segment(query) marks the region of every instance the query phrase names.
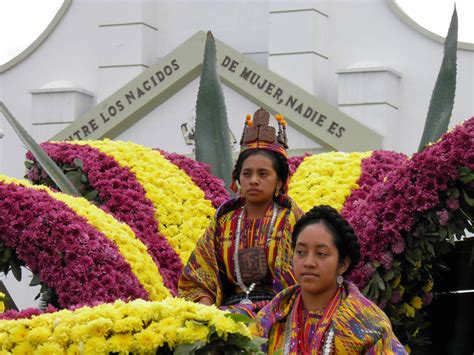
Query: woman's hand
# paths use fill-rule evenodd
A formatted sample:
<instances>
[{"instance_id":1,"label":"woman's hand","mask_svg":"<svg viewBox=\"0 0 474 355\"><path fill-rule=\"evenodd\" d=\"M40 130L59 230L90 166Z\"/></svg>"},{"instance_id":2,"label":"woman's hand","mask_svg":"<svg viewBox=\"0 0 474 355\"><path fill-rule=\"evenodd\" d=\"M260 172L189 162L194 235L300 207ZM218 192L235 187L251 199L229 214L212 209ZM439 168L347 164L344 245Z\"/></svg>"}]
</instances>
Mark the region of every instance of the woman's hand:
<instances>
[{"instance_id":1,"label":"woman's hand","mask_svg":"<svg viewBox=\"0 0 474 355\"><path fill-rule=\"evenodd\" d=\"M212 299L206 296L201 297L198 301L198 303L203 304L209 306L213 305L215 303L211 300Z\"/></svg>"}]
</instances>

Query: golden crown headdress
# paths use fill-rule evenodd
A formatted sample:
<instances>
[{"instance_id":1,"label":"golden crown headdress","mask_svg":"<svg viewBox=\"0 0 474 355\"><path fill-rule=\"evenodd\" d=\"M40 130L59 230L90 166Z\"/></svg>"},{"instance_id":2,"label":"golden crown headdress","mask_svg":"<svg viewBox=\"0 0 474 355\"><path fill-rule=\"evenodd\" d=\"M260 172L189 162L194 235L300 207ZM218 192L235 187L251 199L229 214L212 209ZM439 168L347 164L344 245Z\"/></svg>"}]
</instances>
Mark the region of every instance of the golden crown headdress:
<instances>
[{"instance_id":1,"label":"golden crown headdress","mask_svg":"<svg viewBox=\"0 0 474 355\"><path fill-rule=\"evenodd\" d=\"M262 149L274 151L287 157L288 144L286 130L286 122L282 115L278 114L274 116L278 123L278 134L276 131L275 127L269 126L270 116L269 112L262 108L260 108L253 114L253 120L250 114L246 116L245 124L240 143L241 147L241 152L250 149Z\"/></svg>"}]
</instances>

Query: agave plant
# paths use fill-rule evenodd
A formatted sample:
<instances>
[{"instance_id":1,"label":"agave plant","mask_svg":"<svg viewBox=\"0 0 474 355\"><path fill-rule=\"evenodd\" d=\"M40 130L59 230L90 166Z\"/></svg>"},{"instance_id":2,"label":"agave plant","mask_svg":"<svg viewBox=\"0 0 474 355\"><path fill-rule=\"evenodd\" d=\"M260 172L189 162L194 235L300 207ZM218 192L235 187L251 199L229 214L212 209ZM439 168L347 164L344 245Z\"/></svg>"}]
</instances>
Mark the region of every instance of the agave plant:
<instances>
[{"instance_id":1,"label":"agave plant","mask_svg":"<svg viewBox=\"0 0 474 355\"><path fill-rule=\"evenodd\" d=\"M232 159L232 153L230 139L230 132L227 117L224 97L216 67L216 48L214 39L212 33L208 31L206 39L204 57L196 107L195 148L196 160L210 165L213 174L224 181L228 190L231 183Z\"/></svg>"},{"instance_id":2,"label":"agave plant","mask_svg":"<svg viewBox=\"0 0 474 355\"><path fill-rule=\"evenodd\" d=\"M444 45L444 56L431 98L424 129L418 151L421 151L428 144L436 141L447 131L452 113L454 102L456 85L457 53L458 23L456 8L454 8L449 29Z\"/></svg>"}]
</instances>

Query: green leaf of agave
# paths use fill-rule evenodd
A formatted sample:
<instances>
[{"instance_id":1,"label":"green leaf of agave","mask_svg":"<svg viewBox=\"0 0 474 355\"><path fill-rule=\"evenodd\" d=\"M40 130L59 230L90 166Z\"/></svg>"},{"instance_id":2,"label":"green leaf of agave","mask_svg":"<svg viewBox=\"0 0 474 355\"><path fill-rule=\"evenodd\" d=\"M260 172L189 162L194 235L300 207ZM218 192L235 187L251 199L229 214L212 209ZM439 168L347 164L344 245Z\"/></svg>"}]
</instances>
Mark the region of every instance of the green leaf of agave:
<instances>
[{"instance_id":1,"label":"green leaf of agave","mask_svg":"<svg viewBox=\"0 0 474 355\"><path fill-rule=\"evenodd\" d=\"M214 175L224 180L228 189L231 183L232 159L232 155L230 139L230 132L227 117L224 97L216 67L216 48L214 39L211 32L208 32L206 39L204 57L199 89L197 98L196 109L195 146L196 156L196 160L202 162L209 164Z\"/></svg>"},{"instance_id":2,"label":"green leaf of agave","mask_svg":"<svg viewBox=\"0 0 474 355\"><path fill-rule=\"evenodd\" d=\"M444 56L431 98L422 138L420 143L418 151L421 151L426 145L439 139L447 130L452 112L454 103L456 83L457 53L458 23L456 7L453 12L450 25L444 46Z\"/></svg>"},{"instance_id":3,"label":"green leaf of agave","mask_svg":"<svg viewBox=\"0 0 474 355\"><path fill-rule=\"evenodd\" d=\"M34 274L32 279L29 284L29 286L35 286L40 284L41 282L41 280L38 274Z\"/></svg>"},{"instance_id":4,"label":"green leaf of agave","mask_svg":"<svg viewBox=\"0 0 474 355\"><path fill-rule=\"evenodd\" d=\"M63 192L75 196L80 196L79 192L76 189L63 173L59 167L56 164L45 152L39 145L29 134L10 112L4 104L4 103L0 101L0 110L4 115L21 140L27 148L34 156L45 172L46 172L59 188Z\"/></svg>"}]
</instances>

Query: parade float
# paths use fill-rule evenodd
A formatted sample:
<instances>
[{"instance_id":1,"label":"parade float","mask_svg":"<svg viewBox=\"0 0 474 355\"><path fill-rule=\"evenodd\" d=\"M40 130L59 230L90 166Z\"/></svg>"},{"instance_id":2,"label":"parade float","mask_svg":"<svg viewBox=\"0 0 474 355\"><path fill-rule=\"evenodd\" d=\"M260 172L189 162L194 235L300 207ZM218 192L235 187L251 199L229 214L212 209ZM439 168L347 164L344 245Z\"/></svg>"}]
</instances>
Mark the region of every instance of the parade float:
<instances>
[{"instance_id":1,"label":"parade float","mask_svg":"<svg viewBox=\"0 0 474 355\"><path fill-rule=\"evenodd\" d=\"M47 142L40 146L74 187L74 194L61 193L57 183L46 170L36 154L28 153L25 161L27 181L0 175L0 268L21 280L21 266L34 273L30 285L41 285L42 307L19 311L7 310L0 315L0 353L71 354L94 353L203 353L211 351L258 352L262 339L253 339L247 327L248 318L176 298L177 282L182 268L219 205L229 197L224 183L227 179L215 173L215 167L184 156L127 142L98 140L89 141ZM351 153L333 152L289 158L291 177L288 193L305 212L317 204L328 204L339 210L357 232L361 246L362 258L351 277L364 294L377 303L389 316L396 334L408 350L424 343L424 331L428 326L426 308L431 302L440 257L468 232L473 232L474 206L474 118L468 119L410 157L403 154L383 150ZM196 111L216 108L208 103Z\"/></svg>"}]
</instances>

